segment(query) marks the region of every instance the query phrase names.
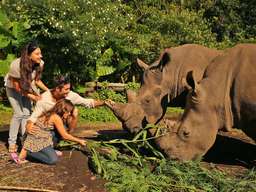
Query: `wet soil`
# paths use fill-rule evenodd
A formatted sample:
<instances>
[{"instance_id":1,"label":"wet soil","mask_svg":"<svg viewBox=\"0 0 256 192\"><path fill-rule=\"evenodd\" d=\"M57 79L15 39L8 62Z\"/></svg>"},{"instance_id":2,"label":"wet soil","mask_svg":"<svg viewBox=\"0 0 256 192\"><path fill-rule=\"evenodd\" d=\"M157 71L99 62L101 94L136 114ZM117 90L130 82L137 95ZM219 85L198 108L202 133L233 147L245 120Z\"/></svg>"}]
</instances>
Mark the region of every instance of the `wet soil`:
<instances>
[{"instance_id":1,"label":"wet soil","mask_svg":"<svg viewBox=\"0 0 256 192\"><path fill-rule=\"evenodd\" d=\"M5 190L6 186L13 186L21 190L10 190L13 191L28 191L29 189L25 190L23 189L28 188L35 189L39 191L46 189L55 191L72 192L76 191L79 192L104 192L105 190L104 186L105 182L103 179L98 178L94 176L88 167L88 160L87 156L80 151L63 151L63 156L59 158L59 162L55 165L52 166L34 162L30 162L20 165L13 163L10 159L10 157L6 147L7 135L8 132L0 132L0 191L10 191L6 189Z\"/></svg>"}]
</instances>

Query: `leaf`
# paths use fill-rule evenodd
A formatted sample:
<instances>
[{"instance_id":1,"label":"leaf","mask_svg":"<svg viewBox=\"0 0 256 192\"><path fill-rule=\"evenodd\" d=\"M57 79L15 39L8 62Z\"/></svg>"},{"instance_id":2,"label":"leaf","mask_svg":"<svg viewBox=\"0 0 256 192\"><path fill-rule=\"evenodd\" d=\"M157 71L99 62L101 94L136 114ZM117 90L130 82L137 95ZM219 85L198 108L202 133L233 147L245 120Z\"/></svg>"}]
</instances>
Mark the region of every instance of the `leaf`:
<instances>
[{"instance_id":1,"label":"leaf","mask_svg":"<svg viewBox=\"0 0 256 192\"><path fill-rule=\"evenodd\" d=\"M10 64L15 58L15 55L11 54L8 54L5 60L0 60L0 76L5 76L8 72ZM2 43L1 41L0 44ZM1 34L0 36L1 38Z\"/></svg>"},{"instance_id":2,"label":"leaf","mask_svg":"<svg viewBox=\"0 0 256 192\"><path fill-rule=\"evenodd\" d=\"M98 77L110 74L114 72L115 70L115 68L111 66L97 66L96 72L97 76Z\"/></svg>"},{"instance_id":3,"label":"leaf","mask_svg":"<svg viewBox=\"0 0 256 192\"><path fill-rule=\"evenodd\" d=\"M4 48L8 46L9 45L11 41L10 40L7 36L0 34L0 48Z\"/></svg>"}]
</instances>

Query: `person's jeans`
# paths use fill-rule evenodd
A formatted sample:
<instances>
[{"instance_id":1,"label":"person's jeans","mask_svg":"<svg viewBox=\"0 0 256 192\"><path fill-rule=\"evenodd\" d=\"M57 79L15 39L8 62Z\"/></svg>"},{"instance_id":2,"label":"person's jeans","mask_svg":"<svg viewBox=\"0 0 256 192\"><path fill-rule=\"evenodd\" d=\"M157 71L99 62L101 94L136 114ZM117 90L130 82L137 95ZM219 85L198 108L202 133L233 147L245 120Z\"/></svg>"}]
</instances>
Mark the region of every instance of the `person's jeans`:
<instances>
[{"instance_id":1,"label":"person's jeans","mask_svg":"<svg viewBox=\"0 0 256 192\"><path fill-rule=\"evenodd\" d=\"M43 149L38 152L32 152L28 151L28 155L27 156L29 159L36 160L43 163L47 164L52 165L56 164L58 160L58 157L55 151L52 146L49 146Z\"/></svg>"},{"instance_id":2,"label":"person's jeans","mask_svg":"<svg viewBox=\"0 0 256 192\"><path fill-rule=\"evenodd\" d=\"M25 127L27 120L30 117L32 105L30 99L26 98L28 97L23 96L14 89L12 88L8 88L7 86L6 91L6 93L9 101L13 109L13 116L10 123L9 136L9 137L8 141L9 145L14 144L16 144L17 137L19 129L20 127L21 129L21 135L23 136L25 132Z\"/></svg>"}]
</instances>

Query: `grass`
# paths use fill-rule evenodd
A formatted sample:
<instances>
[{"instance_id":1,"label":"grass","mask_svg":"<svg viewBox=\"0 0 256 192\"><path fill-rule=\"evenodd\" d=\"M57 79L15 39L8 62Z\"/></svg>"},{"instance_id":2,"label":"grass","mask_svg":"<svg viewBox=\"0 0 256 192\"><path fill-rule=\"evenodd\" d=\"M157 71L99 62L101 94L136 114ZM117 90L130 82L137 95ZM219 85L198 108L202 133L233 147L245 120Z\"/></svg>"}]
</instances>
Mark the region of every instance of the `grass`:
<instances>
[{"instance_id":1,"label":"grass","mask_svg":"<svg viewBox=\"0 0 256 192\"><path fill-rule=\"evenodd\" d=\"M5 103L0 103L0 126L9 124L12 116L12 111L11 107L6 104L7 103L3 104Z\"/></svg>"},{"instance_id":2,"label":"grass","mask_svg":"<svg viewBox=\"0 0 256 192\"><path fill-rule=\"evenodd\" d=\"M101 107L90 109L82 107L79 107L79 123L80 125L85 123L94 122L92 123L99 122L118 122L117 118L114 115L109 109L105 107ZM12 108L6 103L1 102L0 105L0 126L4 125L9 124L10 121L12 116Z\"/></svg>"},{"instance_id":3,"label":"grass","mask_svg":"<svg viewBox=\"0 0 256 192\"><path fill-rule=\"evenodd\" d=\"M79 107L79 120L81 123L86 122L118 122L117 118L115 116L111 111L111 110L106 107L101 107L89 109L83 107Z\"/></svg>"}]
</instances>

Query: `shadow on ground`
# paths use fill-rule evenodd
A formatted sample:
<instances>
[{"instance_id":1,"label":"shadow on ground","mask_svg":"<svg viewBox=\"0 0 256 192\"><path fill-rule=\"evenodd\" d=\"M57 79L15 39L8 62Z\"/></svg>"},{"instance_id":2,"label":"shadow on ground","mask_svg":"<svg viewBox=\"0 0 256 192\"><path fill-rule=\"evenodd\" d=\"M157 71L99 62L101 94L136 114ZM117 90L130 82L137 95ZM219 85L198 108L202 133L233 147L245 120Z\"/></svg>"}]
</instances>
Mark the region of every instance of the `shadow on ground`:
<instances>
[{"instance_id":1,"label":"shadow on ground","mask_svg":"<svg viewBox=\"0 0 256 192\"><path fill-rule=\"evenodd\" d=\"M256 154L256 145L250 142L247 142L237 138L231 137L227 135L222 135L218 134L218 135L215 142L213 146L207 153L204 157L204 161L211 163L219 164L232 165L240 165L247 168L251 168L255 166Z\"/></svg>"}]
</instances>

